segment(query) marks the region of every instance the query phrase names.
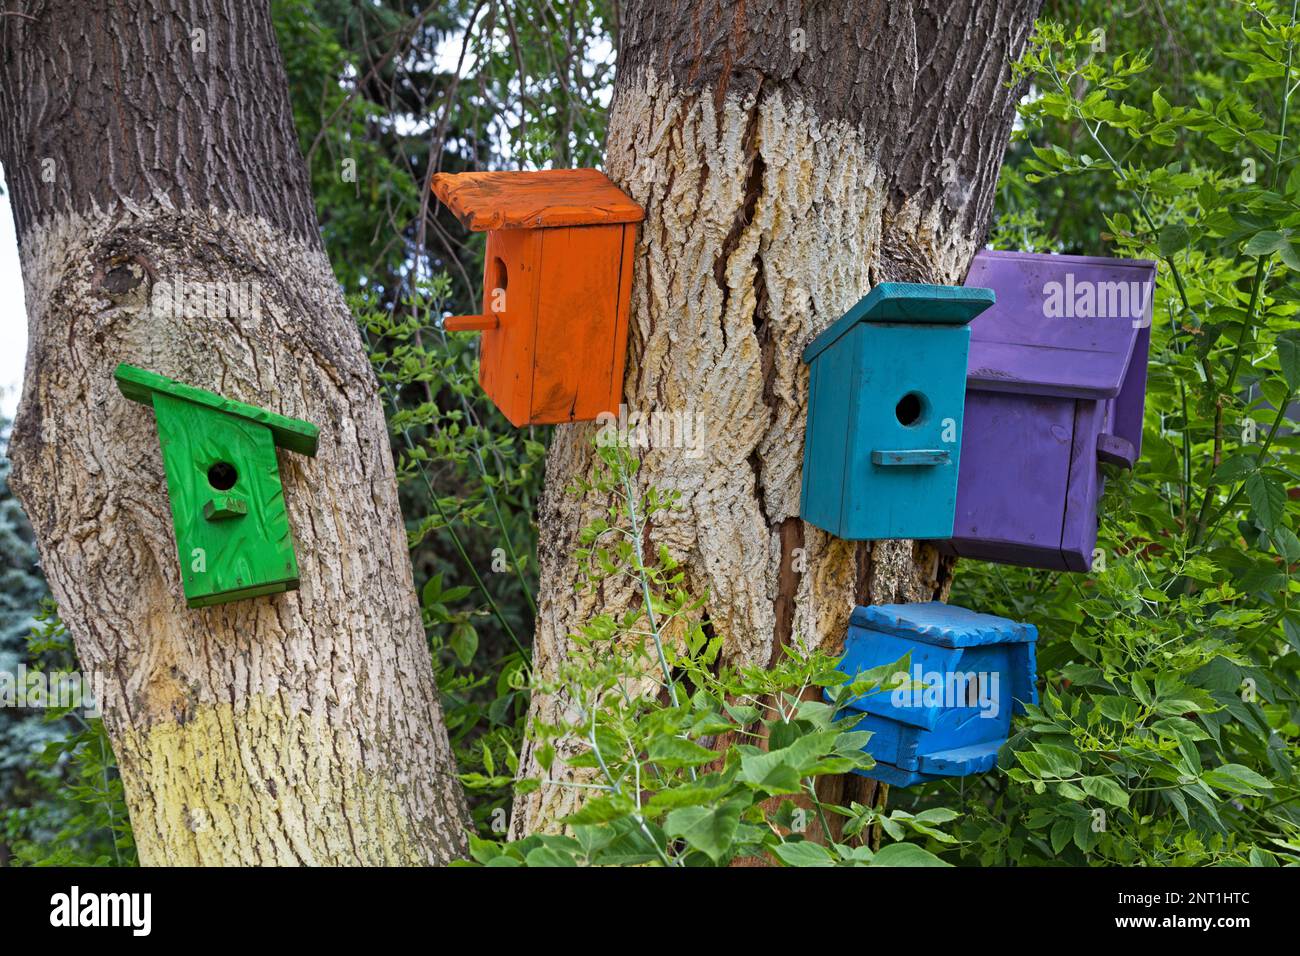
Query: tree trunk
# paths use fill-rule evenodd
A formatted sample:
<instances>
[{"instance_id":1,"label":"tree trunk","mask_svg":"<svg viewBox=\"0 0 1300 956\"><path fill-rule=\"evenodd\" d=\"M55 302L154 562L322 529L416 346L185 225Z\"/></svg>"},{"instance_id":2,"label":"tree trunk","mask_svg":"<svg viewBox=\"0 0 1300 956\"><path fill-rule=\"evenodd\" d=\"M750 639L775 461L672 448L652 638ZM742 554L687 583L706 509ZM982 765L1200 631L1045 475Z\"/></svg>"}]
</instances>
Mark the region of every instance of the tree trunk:
<instances>
[{"instance_id":1,"label":"tree trunk","mask_svg":"<svg viewBox=\"0 0 1300 956\"><path fill-rule=\"evenodd\" d=\"M0 155L12 188L30 323L26 380L13 438L14 484L36 531L45 572L84 666L95 678L124 783L141 861L148 864L440 863L461 853L467 817L441 715L397 502L393 464L375 378L319 239L305 166L297 146L284 71L266 3L243 0L30 0L1 18ZM321 426L318 458L278 453L300 568L300 591L188 611L184 602L154 414L117 393L112 370L123 361ZM183 306L161 290L183 288Z\"/></svg>"},{"instance_id":2,"label":"tree trunk","mask_svg":"<svg viewBox=\"0 0 1300 956\"><path fill-rule=\"evenodd\" d=\"M625 396L632 414L684 413L708 435L699 457L671 447L641 448L640 485L680 491L682 511L661 517L651 536L684 563L695 594L707 593L707 625L725 637L725 656L733 664L770 663L792 639L838 651L854 604L943 599L950 588L951 565L932 546L905 541L843 542L799 520L799 499L808 378L800 350L881 280L959 283L986 230L1018 91L1008 88L1011 62L1024 47L1041 0L909 0L839 3L634 0L626 10L620 65L609 124L607 169L648 211L637 248ZM564 489L591 468L594 425L560 426L548 456L546 489L539 508L541 594L534 663L545 674L566 654L567 636L601 607L616 613L637 598L629 592L575 593L573 541L609 502L567 495ZM576 807L577 789L550 783L515 802L514 833L548 829ZM828 781L835 794L867 803L876 797L869 782ZM530 716L553 722L564 701L538 695ZM525 753L524 774L542 775L530 751Z\"/></svg>"}]
</instances>

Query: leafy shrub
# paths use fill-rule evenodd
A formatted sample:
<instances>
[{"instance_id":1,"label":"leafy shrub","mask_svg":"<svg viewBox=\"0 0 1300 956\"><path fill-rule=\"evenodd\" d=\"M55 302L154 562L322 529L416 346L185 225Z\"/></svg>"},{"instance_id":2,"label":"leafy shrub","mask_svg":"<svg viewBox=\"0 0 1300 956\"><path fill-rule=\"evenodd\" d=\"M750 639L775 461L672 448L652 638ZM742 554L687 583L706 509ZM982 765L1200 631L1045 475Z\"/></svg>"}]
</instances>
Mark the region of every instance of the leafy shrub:
<instances>
[{"instance_id":1,"label":"leafy shrub","mask_svg":"<svg viewBox=\"0 0 1300 956\"><path fill-rule=\"evenodd\" d=\"M1067 178L1099 183L1096 191L1116 197L1101 230L1118 255L1160 259L1143 458L1132 476L1111 474L1094 572L1084 577L963 562L956 578L953 600L1038 624L1043 702L1020 721L1001 758L1005 773L898 795L911 808L942 804L962 810L962 858L975 864L1046 863L1135 865L1300 863L1300 820L1295 775L1300 614L1293 606L1300 549L1296 536L1296 394L1300 386L1296 227L1300 222L1300 169L1287 163L1295 148L1290 100L1300 28L1272 3L1245 10L1242 35L1221 54L1248 69L1236 87L1182 106L1154 88L1140 102L1129 91L1145 82L1145 54L1100 55L1093 36L1044 23L1018 71L1036 88L1021 109L1029 137L1044 130L1081 129L1088 144L1075 152L1043 144L1011 175L1016 185L1003 199ZM1055 242L1013 204L999 237L1051 249Z\"/></svg>"},{"instance_id":2,"label":"leafy shrub","mask_svg":"<svg viewBox=\"0 0 1300 956\"><path fill-rule=\"evenodd\" d=\"M566 716L560 723L531 726L541 765L558 785L582 789L586 795L579 810L562 821L570 833L538 834L504 845L476 838L471 845L474 860L489 865L661 864L671 866L723 865L743 857L773 858L791 866L870 865L945 865L925 846L956 842L938 827L956 816L946 809L883 814L871 808L823 803L816 779L874 765L864 748L870 733L854 729L861 716L843 706L850 698L893 688L892 676L907 669L906 659L865 672L850 682L826 654L793 647L775 667L729 668L718 663L723 636L707 633L696 614L705 602L689 594L682 570L664 547L651 554L645 541L655 515L676 505L676 495L634 491L637 462L624 445L598 446L598 464L592 478L577 482L576 493L598 492L613 501L606 515L583 530L580 542L581 587L596 589L623 581L640 594L640 603L622 617L600 612L581 628L553 677L533 679L531 692L560 697ZM875 826L897 841L883 847L858 838ZM523 793L541 781L528 780L518 786ZM821 840L806 839L815 828Z\"/></svg>"}]
</instances>

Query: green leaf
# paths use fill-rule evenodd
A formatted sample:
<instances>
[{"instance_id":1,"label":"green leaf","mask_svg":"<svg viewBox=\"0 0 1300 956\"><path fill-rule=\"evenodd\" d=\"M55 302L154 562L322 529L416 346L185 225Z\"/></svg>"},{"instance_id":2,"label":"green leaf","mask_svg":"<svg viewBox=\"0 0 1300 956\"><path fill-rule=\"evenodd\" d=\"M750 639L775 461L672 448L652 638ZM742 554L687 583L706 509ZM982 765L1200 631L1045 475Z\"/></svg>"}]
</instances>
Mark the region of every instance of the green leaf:
<instances>
[{"instance_id":1,"label":"green leaf","mask_svg":"<svg viewBox=\"0 0 1300 956\"><path fill-rule=\"evenodd\" d=\"M649 761L665 768L677 768L701 765L717 759L719 755L711 750L684 738L670 735L663 735L651 741L648 751Z\"/></svg>"},{"instance_id":2,"label":"green leaf","mask_svg":"<svg viewBox=\"0 0 1300 956\"><path fill-rule=\"evenodd\" d=\"M742 800L731 800L712 808L694 806L678 808L669 813L665 821L664 830L669 836L683 839L694 849L704 853L716 863L728 854L740 820L740 816L748 803Z\"/></svg>"},{"instance_id":3,"label":"green leaf","mask_svg":"<svg viewBox=\"0 0 1300 956\"><path fill-rule=\"evenodd\" d=\"M1242 251L1244 255L1258 256L1269 255L1278 250L1286 241L1286 237L1283 233L1275 231L1263 231L1256 234L1247 242Z\"/></svg>"},{"instance_id":4,"label":"green leaf","mask_svg":"<svg viewBox=\"0 0 1300 956\"><path fill-rule=\"evenodd\" d=\"M1286 490L1278 481L1260 471L1247 476L1245 483L1245 490L1257 519L1265 528L1271 531L1283 525L1287 500Z\"/></svg>"},{"instance_id":5,"label":"green leaf","mask_svg":"<svg viewBox=\"0 0 1300 956\"><path fill-rule=\"evenodd\" d=\"M1292 330L1279 335L1276 341L1280 367L1284 378L1291 392L1300 391L1300 330Z\"/></svg>"},{"instance_id":6,"label":"green leaf","mask_svg":"<svg viewBox=\"0 0 1300 956\"><path fill-rule=\"evenodd\" d=\"M1087 794L1081 789L1073 783L1066 781L1057 784L1057 790L1060 795L1065 797L1070 800L1082 802L1086 799Z\"/></svg>"},{"instance_id":7,"label":"green leaf","mask_svg":"<svg viewBox=\"0 0 1300 956\"><path fill-rule=\"evenodd\" d=\"M1287 565L1293 564L1300 560L1300 538L1289 528L1284 526L1273 530L1272 539L1278 554L1283 558Z\"/></svg>"},{"instance_id":8,"label":"green leaf","mask_svg":"<svg viewBox=\"0 0 1300 956\"><path fill-rule=\"evenodd\" d=\"M788 755L783 755L782 751L742 756L741 769L738 779L754 788L763 790L772 794L790 794L802 792L800 772L788 762Z\"/></svg>"},{"instance_id":9,"label":"green leaf","mask_svg":"<svg viewBox=\"0 0 1300 956\"><path fill-rule=\"evenodd\" d=\"M740 780L758 789L762 789L772 794L794 793L802 791L801 778L805 775L825 768L820 765L822 756L831 753L841 732L831 730L804 735L788 746L767 753L746 755L742 758Z\"/></svg>"},{"instance_id":10,"label":"green leaf","mask_svg":"<svg viewBox=\"0 0 1300 956\"><path fill-rule=\"evenodd\" d=\"M628 816L636 808L628 797L618 794L605 794L587 800L579 810L565 818L562 822L570 826L602 824Z\"/></svg>"},{"instance_id":11,"label":"green leaf","mask_svg":"<svg viewBox=\"0 0 1300 956\"><path fill-rule=\"evenodd\" d=\"M1105 717L1125 724L1133 722L1136 718L1138 713L1138 703L1130 698L1113 695L1107 695L1096 698L1098 708Z\"/></svg>"},{"instance_id":12,"label":"green leaf","mask_svg":"<svg viewBox=\"0 0 1300 956\"><path fill-rule=\"evenodd\" d=\"M959 818L960 814L956 811L946 807L935 807L923 811L913 817L916 822L927 824L943 824Z\"/></svg>"},{"instance_id":13,"label":"green leaf","mask_svg":"<svg viewBox=\"0 0 1300 956\"><path fill-rule=\"evenodd\" d=\"M1238 452L1225 459L1214 472L1210 481L1210 485L1221 485L1235 482L1259 469L1256 455L1248 452Z\"/></svg>"},{"instance_id":14,"label":"green leaf","mask_svg":"<svg viewBox=\"0 0 1300 956\"><path fill-rule=\"evenodd\" d=\"M1089 795L1120 808L1128 808L1128 793L1110 777L1088 776L1079 781L1082 788Z\"/></svg>"},{"instance_id":15,"label":"green leaf","mask_svg":"<svg viewBox=\"0 0 1300 956\"><path fill-rule=\"evenodd\" d=\"M1159 90L1155 90L1152 95L1153 111L1157 119L1164 119L1170 114L1170 104L1161 94Z\"/></svg>"},{"instance_id":16,"label":"green leaf","mask_svg":"<svg viewBox=\"0 0 1300 956\"><path fill-rule=\"evenodd\" d=\"M577 865L574 857L570 854L561 852L545 846L532 849L526 856L527 867L543 867L547 868L562 867L573 867Z\"/></svg>"},{"instance_id":17,"label":"green leaf","mask_svg":"<svg viewBox=\"0 0 1300 956\"><path fill-rule=\"evenodd\" d=\"M451 648L462 665L467 666L471 663L477 651L479 642L477 633L474 627L467 622L462 622L453 628L449 641Z\"/></svg>"},{"instance_id":18,"label":"green leaf","mask_svg":"<svg viewBox=\"0 0 1300 956\"><path fill-rule=\"evenodd\" d=\"M1193 741L1208 739L1208 735L1197 723L1180 716L1170 716L1157 721L1151 725L1152 729L1161 734L1172 739L1176 739L1181 736Z\"/></svg>"},{"instance_id":19,"label":"green leaf","mask_svg":"<svg viewBox=\"0 0 1300 956\"><path fill-rule=\"evenodd\" d=\"M429 579L422 590L422 605L426 606L438 603L443 603L441 600L441 588L442 574L436 574Z\"/></svg>"},{"instance_id":20,"label":"green leaf","mask_svg":"<svg viewBox=\"0 0 1300 956\"><path fill-rule=\"evenodd\" d=\"M1074 821L1067 817L1057 819L1050 832L1050 842L1053 853L1059 855L1062 849L1072 841L1074 833Z\"/></svg>"},{"instance_id":21,"label":"green leaf","mask_svg":"<svg viewBox=\"0 0 1300 956\"><path fill-rule=\"evenodd\" d=\"M1268 780L1249 768L1239 764L1226 764L1202 774L1201 780L1216 789L1243 794L1256 794L1263 790L1273 789L1273 784Z\"/></svg>"},{"instance_id":22,"label":"green leaf","mask_svg":"<svg viewBox=\"0 0 1300 956\"><path fill-rule=\"evenodd\" d=\"M891 843L876 852L871 862L871 866L910 867L950 867L951 865L918 845L910 843Z\"/></svg>"},{"instance_id":23,"label":"green leaf","mask_svg":"<svg viewBox=\"0 0 1300 956\"><path fill-rule=\"evenodd\" d=\"M1158 237L1158 248L1161 256L1168 258L1185 248L1189 242L1189 232L1186 226L1180 223L1171 223L1160 230Z\"/></svg>"},{"instance_id":24,"label":"green leaf","mask_svg":"<svg viewBox=\"0 0 1300 956\"><path fill-rule=\"evenodd\" d=\"M477 862L484 864L501 855L503 851L501 845L493 841L488 841L471 834L470 838L470 855Z\"/></svg>"},{"instance_id":25,"label":"green leaf","mask_svg":"<svg viewBox=\"0 0 1300 956\"><path fill-rule=\"evenodd\" d=\"M825 867L834 866L834 860L829 851L820 845L806 841L784 842L773 848L775 855L786 865L794 867Z\"/></svg>"},{"instance_id":26,"label":"green leaf","mask_svg":"<svg viewBox=\"0 0 1300 956\"><path fill-rule=\"evenodd\" d=\"M710 774L697 781L659 791L653 795L645 805L645 811L648 816L656 817L669 810L688 806L713 805L723 798L733 789L732 784L716 775Z\"/></svg>"}]
</instances>

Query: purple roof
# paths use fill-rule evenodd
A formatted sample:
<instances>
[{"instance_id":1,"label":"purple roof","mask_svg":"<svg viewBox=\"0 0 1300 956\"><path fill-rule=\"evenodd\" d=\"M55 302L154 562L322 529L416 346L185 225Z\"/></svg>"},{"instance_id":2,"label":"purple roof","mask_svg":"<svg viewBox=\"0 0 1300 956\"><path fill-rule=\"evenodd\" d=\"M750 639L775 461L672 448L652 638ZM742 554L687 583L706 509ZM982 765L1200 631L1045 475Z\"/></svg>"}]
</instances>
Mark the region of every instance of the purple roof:
<instances>
[{"instance_id":1,"label":"purple roof","mask_svg":"<svg viewBox=\"0 0 1300 956\"><path fill-rule=\"evenodd\" d=\"M1114 398L1124 388L1125 378L1136 354L1145 380L1146 353L1153 302L1156 264L1151 261L982 250L974 259L965 285L994 288L997 303L973 320L967 383L986 390L1101 399Z\"/></svg>"}]
</instances>

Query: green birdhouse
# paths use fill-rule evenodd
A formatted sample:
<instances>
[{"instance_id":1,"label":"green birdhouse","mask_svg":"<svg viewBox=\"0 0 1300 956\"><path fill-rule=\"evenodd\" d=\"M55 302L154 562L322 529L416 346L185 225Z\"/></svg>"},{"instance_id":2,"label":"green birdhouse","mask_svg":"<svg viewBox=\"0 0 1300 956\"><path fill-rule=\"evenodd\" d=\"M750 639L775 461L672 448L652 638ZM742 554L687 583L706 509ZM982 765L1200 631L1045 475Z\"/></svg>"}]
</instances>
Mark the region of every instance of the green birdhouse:
<instances>
[{"instance_id":1,"label":"green birdhouse","mask_svg":"<svg viewBox=\"0 0 1300 956\"><path fill-rule=\"evenodd\" d=\"M318 427L226 398L123 363L116 368L115 379L124 397L153 407L156 416L187 606L195 608L296 589L300 580L275 450L276 446L311 457L316 454Z\"/></svg>"}]
</instances>

